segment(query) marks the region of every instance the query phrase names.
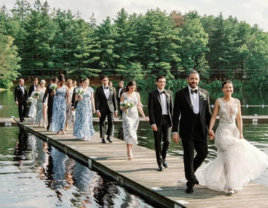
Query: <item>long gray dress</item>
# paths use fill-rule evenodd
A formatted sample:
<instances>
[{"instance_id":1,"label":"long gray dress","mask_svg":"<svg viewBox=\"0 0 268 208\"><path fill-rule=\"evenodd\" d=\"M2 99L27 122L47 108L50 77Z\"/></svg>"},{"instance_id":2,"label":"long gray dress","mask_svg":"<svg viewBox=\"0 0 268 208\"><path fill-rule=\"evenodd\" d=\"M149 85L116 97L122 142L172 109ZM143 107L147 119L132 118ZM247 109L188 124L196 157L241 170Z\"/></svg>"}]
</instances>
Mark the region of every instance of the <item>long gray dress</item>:
<instances>
[{"instance_id":1,"label":"long gray dress","mask_svg":"<svg viewBox=\"0 0 268 208\"><path fill-rule=\"evenodd\" d=\"M134 93L136 94L135 98L129 97L125 94L127 93L123 93L124 101L130 101L134 103L133 107L129 108L127 112L125 111L123 111L122 118L123 127L124 139L127 145L128 144L138 144L137 137L137 131L139 123L139 118L137 106L138 102L138 96L136 92Z\"/></svg>"},{"instance_id":2,"label":"long gray dress","mask_svg":"<svg viewBox=\"0 0 268 208\"><path fill-rule=\"evenodd\" d=\"M38 123L43 121L43 99L45 92L41 91L39 91L41 94L37 100L36 109L36 119L35 121L37 125Z\"/></svg>"}]
</instances>

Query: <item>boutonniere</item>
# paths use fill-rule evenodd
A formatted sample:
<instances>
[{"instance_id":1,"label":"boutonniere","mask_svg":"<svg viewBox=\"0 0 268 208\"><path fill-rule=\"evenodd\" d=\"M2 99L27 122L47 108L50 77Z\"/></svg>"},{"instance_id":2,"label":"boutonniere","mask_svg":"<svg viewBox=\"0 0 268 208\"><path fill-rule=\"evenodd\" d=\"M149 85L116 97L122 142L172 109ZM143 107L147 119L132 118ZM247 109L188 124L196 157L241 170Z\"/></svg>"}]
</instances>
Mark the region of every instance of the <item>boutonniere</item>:
<instances>
[{"instance_id":1,"label":"boutonniere","mask_svg":"<svg viewBox=\"0 0 268 208\"><path fill-rule=\"evenodd\" d=\"M201 98L204 100L206 100L206 94L200 93Z\"/></svg>"},{"instance_id":2,"label":"boutonniere","mask_svg":"<svg viewBox=\"0 0 268 208\"><path fill-rule=\"evenodd\" d=\"M166 94L167 98L170 99L170 94Z\"/></svg>"},{"instance_id":3,"label":"boutonniere","mask_svg":"<svg viewBox=\"0 0 268 208\"><path fill-rule=\"evenodd\" d=\"M113 89L111 87L110 89L111 93L113 93Z\"/></svg>"}]
</instances>

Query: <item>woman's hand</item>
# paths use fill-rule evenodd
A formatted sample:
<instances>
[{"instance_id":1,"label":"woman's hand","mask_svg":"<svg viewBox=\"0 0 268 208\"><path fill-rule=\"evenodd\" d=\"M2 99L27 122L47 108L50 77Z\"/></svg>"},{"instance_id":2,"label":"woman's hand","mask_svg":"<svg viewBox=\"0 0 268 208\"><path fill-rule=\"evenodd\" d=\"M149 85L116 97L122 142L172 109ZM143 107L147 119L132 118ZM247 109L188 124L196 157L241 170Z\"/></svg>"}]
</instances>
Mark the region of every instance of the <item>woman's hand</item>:
<instances>
[{"instance_id":1,"label":"woman's hand","mask_svg":"<svg viewBox=\"0 0 268 208\"><path fill-rule=\"evenodd\" d=\"M121 110L123 111L127 111L128 108L122 107Z\"/></svg>"},{"instance_id":2,"label":"woman's hand","mask_svg":"<svg viewBox=\"0 0 268 208\"><path fill-rule=\"evenodd\" d=\"M212 140L214 139L215 135L213 130L209 130L209 139Z\"/></svg>"},{"instance_id":3,"label":"woman's hand","mask_svg":"<svg viewBox=\"0 0 268 208\"><path fill-rule=\"evenodd\" d=\"M244 138L242 133L241 135L240 133L239 138L242 139Z\"/></svg>"},{"instance_id":4,"label":"woman's hand","mask_svg":"<svg viewBox=\"0 0 268 208\"><path fill-rule=\"evenodd\" d=\"M147 121L148 123L149 119L150 118L145 117L144 116L145 121Z\"/></svg>"}]
</instances>

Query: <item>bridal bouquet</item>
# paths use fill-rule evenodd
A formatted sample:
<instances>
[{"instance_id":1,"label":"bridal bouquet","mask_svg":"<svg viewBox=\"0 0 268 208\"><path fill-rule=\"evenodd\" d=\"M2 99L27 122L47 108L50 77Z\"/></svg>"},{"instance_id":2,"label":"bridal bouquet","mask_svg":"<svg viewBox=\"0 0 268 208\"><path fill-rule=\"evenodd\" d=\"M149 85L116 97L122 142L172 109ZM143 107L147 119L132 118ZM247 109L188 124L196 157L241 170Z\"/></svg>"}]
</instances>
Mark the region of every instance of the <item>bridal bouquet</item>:
<instances>
[{"instance_id":1,"label":"bridal bouquet","mask_svg":"<svg viewBox=\"0 0 268 208\"><path fill-rule=\"evenodd\" d=\"M130 108L134 106L133 102L129 101L123 101L125 102L121 102L120 105L121 108L126 108L126 112L125 112L127 116L128 114L129 107Z\"/></svg>"},{"instance_id":2,"label":"bridal bouquet","mask_svg":"<svg viewBox=\"0 0 268 208\"><path fill-rule=\"evenodd\" d=\"M32 97L30 97L27 99L29 103L32 103L34 100L34 98Z\"/></svg>"},{"instance_id":3,"label":"bridal bouquet","mask_svg":"<svg viewBox=\"0 0 268 208\"><path fill-rule=\"evenodd\" d=\"M83 98L84 90L82 88L78 88L75 93L78 95L79 95L79 97Z\"/></svg>"},{"instance_id":4,"label":"bridal bouquet","mask_svg":"<svg viewBox=\"0 0 268 208\"><path fill-rule=\"evenodd\" d=\"M36 92L33 94L34 98L40 99L39 98L39 96L42 94L40 92Z\"/></svg>"},{"instance_id":5,"label":"bridal bouquet","mask_svg":"<svg viewBox=\"0 0 268 208\"><path fill-rule=\"evenodd\" d=\"M49 88L53 90L56 90L57 89L57 85L55 84L51 84Z\"/></svg>"}]
</instances>

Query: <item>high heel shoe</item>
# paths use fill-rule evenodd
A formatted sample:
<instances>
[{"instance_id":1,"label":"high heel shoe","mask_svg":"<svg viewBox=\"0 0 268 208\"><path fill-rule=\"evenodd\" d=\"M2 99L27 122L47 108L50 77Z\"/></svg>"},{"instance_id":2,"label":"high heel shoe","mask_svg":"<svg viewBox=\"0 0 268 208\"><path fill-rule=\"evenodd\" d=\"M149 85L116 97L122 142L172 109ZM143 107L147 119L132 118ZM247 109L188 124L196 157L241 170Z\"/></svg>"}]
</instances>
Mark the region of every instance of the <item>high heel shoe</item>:
<instances>
[{"instance_id":1,"label":"high heel shoe","mask_svg":"<svg viewBox=\"0 0 268 208\"><path fill-rule=\"evenodd\" d=\"M230 189L228 189L227 194L234 194L234 190Z\"/></svg>"}]
</instances>

